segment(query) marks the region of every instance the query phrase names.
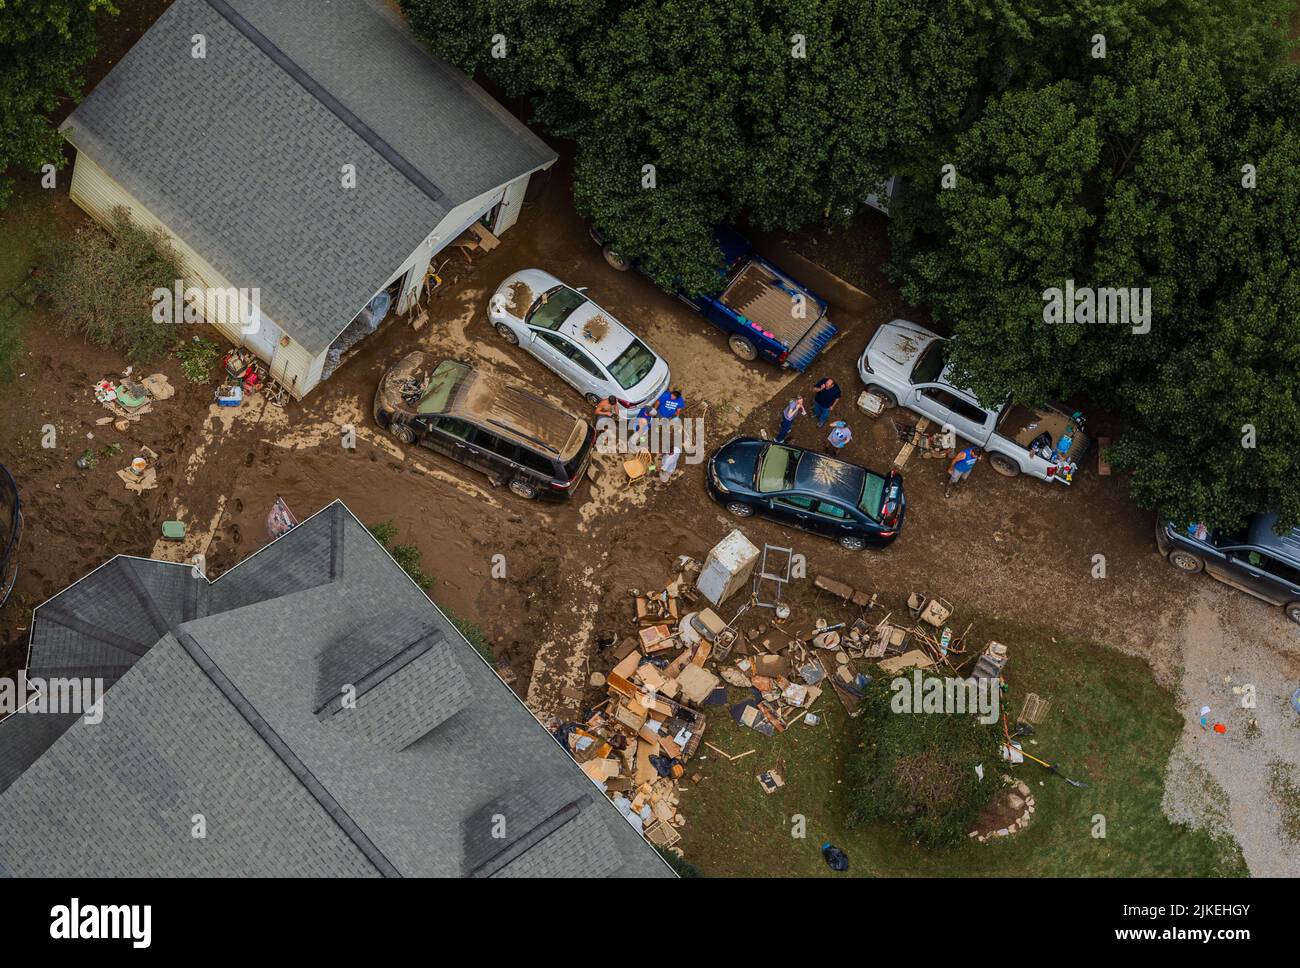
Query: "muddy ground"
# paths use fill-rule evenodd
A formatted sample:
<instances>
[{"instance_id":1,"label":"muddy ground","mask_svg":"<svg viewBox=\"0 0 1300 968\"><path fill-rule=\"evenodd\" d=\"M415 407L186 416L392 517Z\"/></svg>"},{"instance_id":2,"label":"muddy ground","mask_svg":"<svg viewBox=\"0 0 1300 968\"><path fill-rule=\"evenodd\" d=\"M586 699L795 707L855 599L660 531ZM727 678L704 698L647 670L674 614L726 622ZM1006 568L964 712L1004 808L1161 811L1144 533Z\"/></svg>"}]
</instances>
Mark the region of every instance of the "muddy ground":
<instances>
[{"instance_id":1,"label":"muddy ground","mask_svg":"<svg viewBox=\"0 0 1300 968\"><path fill-rule=\"evenodd\" d=\"M236 411L214 406L209 385L187 384L172 360L141 370L165 372L179 391L123 434L94 422L107 413L91 396L92 383L125 367L120 357L59 336L50 318L40 313L29 328L21 378L0 390L0 456L21 486L27 522L17 592L0 617L0 671L8 673L23 662L31 607L117 553L186 559L202 554L210 576L219 574L266 543L265 516L278 495L302 518L339 497L367 524L394 520L401 540L419 545L435 600L485 631L511 684L542 718L578 714L587 677L613 664L602 644L630 633L631 590L662 587L681 553L699 558L736 524L705 494L701 464L687 464L671 483L625 486L617 458L600 458L599 478L564 506L529 504L432 452L403 448L377 430L368 408L383 370L413 348L472 361L583 413L584 401L525 352L502 343L485 320L487 301L499 280L519 268L540 267L588 293L665 356L694 416L702 416L710 452L733 434L775 430L783 402L829 373L846 389L837 416L850 420L855 434L846 458L886 470L900 448L889 416L874 422L852 407L860 387L855 363L874 326L900 315L924 321L925 315L901 305L879 269L887 250L883 220L871 213L848 237L813 229L788 238L763 238L764 251L827 267L860 288L817 275L842 332L806 376L739 361L713 326L638 275L610 269L572 208L566 161L534 180L522 216L497 249L470 262L455 254L443 268L448 282L429 302L430 321L417 332L401 320L391 321L304 402L268 407L260 397ZM807 557L809 578L823 572L900 603L913 588L945 596L968 614L1005 617L1098 640L1143 657L1190 713L1183 751L1232 798L1231 823L1255 872L1298 871L1274 846L1272 818L1255 819L1268 795L1256 764L1299 755L1276 700L1300 682L1300 635L1276 610L1199 576L1177 575L1155 552L1152 516L1132 506L1123 476L1098 477L1094 460L1069 488L1027 479L1004 480L982 463L968 482L945 501L940 462L913 457L903 469L910 510L901 538L887 550L853 554L821 539L752 519L743 526L752 541L792 547ZM1227 704L1242 674L1258 681L1262 702L1272 703L1263 747L1207 746L1192 713L1204 702ZM137 497L114 476L140 443L159 452L160 488ZM124 454L80 471L74 461L86 448L117 442ZM191 533L182 545L158 541L161 522L185 520ZM815 447L824 439L810 418L801 418L791 439ZM1199 785L1169 806L1195 822ZM40 447L45 425L58 428L55 448ZM1105 578L1093 578L1096 555L1105 556ZM492 577L496 555L504 556L505 577ZM61 194L62 219L79 217Z\"/></svg>"}]
</instances>

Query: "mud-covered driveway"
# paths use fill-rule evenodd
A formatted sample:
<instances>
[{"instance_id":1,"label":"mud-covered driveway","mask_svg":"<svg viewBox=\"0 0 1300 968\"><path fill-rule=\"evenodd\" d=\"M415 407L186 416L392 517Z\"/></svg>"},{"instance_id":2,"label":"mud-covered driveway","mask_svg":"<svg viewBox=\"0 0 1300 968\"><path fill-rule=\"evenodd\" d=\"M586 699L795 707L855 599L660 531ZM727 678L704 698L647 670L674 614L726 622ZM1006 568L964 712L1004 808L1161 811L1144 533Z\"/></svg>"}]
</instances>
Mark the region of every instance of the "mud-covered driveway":
<instances>
[{"instance_id":1,"label":"mud-covered driveway","mask_svg":"<svg viewBox=\"0 0 1300 968\"><path fill-rule=\"evenodd\" d=\"M29 496L21 604L8 607L10 662L17 658L27 607L118 552L186 558L202 553L211 574L228 568L267 542L264 518L278 495L301 517L340 497L367 524L393 520L401 542L418 545L438 603L481 628L494 644L499 667L542 718L579 713L590 671L606 671L612 661L600 646L629 634L632 591L662 587L678 554L700 557L736 524L704 492L703 464L687 464L671 483L625 486L617 457L599 457L599 478L564 506L525 503L439 455L401 447L378 430L369 413L374 388L384 369L413 348L462 359L524 384L575 412L586 411L580 397L521 349L504 344L485 320L487 300L501 279L521 268L540 267L588 293L665 356L688 403L687 416L702 418L708 452L736 433L773 432L783 402L829 373L846 389L838 414L855 429L846 457L885 470L900 449L890 418L871 420L854 408L857 358L875 325L909 314L883 286L868 297L820 277L806 279L831 299L842 333L808 374L799 375L737 360L716 328L635 273L619 273L606 264L571 207L567 172L560 167L536 181L519 222L493 251L468 262L457 254L442 268L448 284L430 301L430 321L416 332L402 320L388 324L307 401L283 410L256 402L236 412L208 406L204 393L187 386L166 408L132 426L131 437L163 453L164 487L139 500L117 493L108 473L101 493L78 499L89 481L70 464L100 414L85 389L114 362L104 354L67 358L47 334L31 350L33 381L0 394L15 443L26 453L52 412L68 432L67 454L3 454ZM1300 684L1300 635L1277 611L1198 576L1179 576L1155 552L1152 517L1131 506L1122 476L1098 477L1093 459L1071 487L1000 477L983 465L950 499L943 498L941 462L913 456L903 469L909 507L903 534L887 550L852 554L825 540L752 519L741 525L753 542L792 546L807 557L809 579L822 572L900 603L913 588L945 596L969 615L1012 617L1024 624L1091 638L1148 658L1160 681L1179 691L1183 707L1230 702L1233 676L1257 679L1263 704ZM1263 723L1264 738L1238 756L1225 743L1207 753L1190 725L1186 753L1227 792L1251 869L1266 869L1272 819L1250 826L1251 798L1267 799L1266 782L1240 764L1296 760L1295 732L1285 733L1280 714ZM187 521L191 536L182 546L155 541L160 523L169 517ZM792 441L818 448L823 438L810 417L800 419ZM1170 808L1192 815L1202 783ZM60 549L56 560L37 560L50 546ZM1219 632L1213 617L1232 616Z\"/></svg>"}]
</instances>

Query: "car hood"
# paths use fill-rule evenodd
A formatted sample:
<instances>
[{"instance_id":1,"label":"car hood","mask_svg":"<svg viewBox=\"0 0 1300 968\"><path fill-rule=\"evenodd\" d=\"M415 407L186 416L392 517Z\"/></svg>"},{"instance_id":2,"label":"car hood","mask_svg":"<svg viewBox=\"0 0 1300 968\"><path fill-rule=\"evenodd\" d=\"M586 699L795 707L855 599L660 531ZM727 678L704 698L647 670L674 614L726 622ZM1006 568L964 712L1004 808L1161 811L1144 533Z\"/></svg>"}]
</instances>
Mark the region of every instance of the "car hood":
<instances>
[{"instance_id":1,"label":"car hood","mask_svg":"<svg viewBox=\"0 0 1300 968\"><path fill-rule=\"evenodd\" d=\"M561 281L549 273L538 269L525 269L510 275L499 285L491 300L492 309L502 311L521 321L535 301L545 292L561 284Z\"/></svg>"},{"instance_id":2,"label":"car hood","mask_svg":"<svg viewBox=\"0 0 1300 968\"><path fill-rule=\"evenodd\" d=\"M766 441L754 438L736 438L721 447L714 455L712 462L718 476L726 487L739 490L752 491L758 459L767 445Z\"/></svg>"},{"instance_id":3,"label":"car hood","mask_svg":"<svg viewBox=\"0 0 1300 968\"><path fill-rule=\"evenodd\" d=\"M873 336L867 347L868 361L873 370L888 370L908 375L925 348L939 336L916 324L903 320L895 320L881 326Z\"/></svg>"},{"instance_id":4,"label":"car hood","mask_svg":"<svg viewBox=\"0 0 1300 968\"><path fill-rule=\"evenodd\" d=\"M384 374L379 387L379 401L387 411L412 410L402 397L400 387L408 380L418 376L426 380L433 370L432 357L422 351L413 351L405 356Z\"/></svg>"}]
</instances>

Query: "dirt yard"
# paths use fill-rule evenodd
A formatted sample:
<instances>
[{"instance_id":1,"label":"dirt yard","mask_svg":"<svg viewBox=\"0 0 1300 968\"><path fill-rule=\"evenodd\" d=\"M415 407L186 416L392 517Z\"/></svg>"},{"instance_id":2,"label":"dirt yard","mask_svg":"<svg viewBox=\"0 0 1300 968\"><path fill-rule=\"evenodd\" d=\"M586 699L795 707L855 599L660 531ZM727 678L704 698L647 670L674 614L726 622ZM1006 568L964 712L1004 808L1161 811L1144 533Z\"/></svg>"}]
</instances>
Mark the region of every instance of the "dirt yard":
<instances>
[{"instance_id":1,"label":"dirt yard","mask_svg":"<svg viewBox=\"0 0 1300 968\"><path fill-rule=\"evenodd\" d=\"M541 718L578 714L589 673L613 665L601 647L629 633L632 590L662 587L678 554L701 558L734 524L705 494L702 464L686 465L671 484L625 487L617 460L599 457L601 478L561 507L523 503L477 474L427 451L402 448L377 430L370 415L371 396L383 370L413 348L472 361L583 413L583 400L530 356L498 339L485 319L486 302L500 280L518 268L541 267L588 294L665 356L694 416L704 417L708 452L738 433L774 432L784 401L829 373L845 388L836 416L850 420L855 435L846 458L885 470L899 449L889 417L871 421L852 404L860 389L855 363L874 326L898 316L925 319L900 304L879 273L882 227L857 249L837 249L833 238L809 232L784 241L799 253L869 287L866 295L821 278L841 334L806 376L737 360L719 331L634 272L620 273L607 266L571 205L568 170L563 161L533 184L521 218L497 249L469 264L453 255L421 331L391 321L307 401L280 409L257 398L237 411L214 406L209 385L187 384L173 360L141 372L163 371L179 392L122 433L95 422L107 414L90 393L96 380L124 370L120 357L62 337L40 312L29 324L20 378L0 389L1 455L22 491L26 521L18 589L0 617L0 673L22 664L31 608L116 553L188 559L202 553L209 574L217 575L268 542L265 517L277 495L301 518L339 497L367 524L394 520L401 541L419 545L435 601L482 629L494 646L499 668ZM1094 458L1072 488L998 476L984 464L946 501L940 463L916 457L904 469L909 509L903 535L885 552L850 553L825 540L752 519L743 526L751 541L790 546L807 557L809 578L823 572L900 601L912 588L940 594L970 611L1099 641L1144 658L1189 711L1186 751L1232 798L1231 822L1253 872L1298 873L1296 859L1279 858L1266 821L1245 820L1268 777L1251 778L1227 742L1207 753L1193 713L1204 702L1223 704L1232 676L1250 675L1270 702L1300 683L1300 635L1276 610L1200 577L1179 576L1155 552L1152 516L1132 507L1122 476L1097 477ZM159 453L159 488L137 497L114 476L141 444ZM1249 753L1249 766L1280 757L1296 765L1295 738L1278 711ZM181 545L158 541L160 524L170 518L185 521L191 534ZM123 450L86 471L75 466L79 454L116 443ZM810 416L795 424L793 442L819 448L822 438ZM1194 790L1169 808L1199 822ZM56 427L56 447L40 446L48 424ZM1105 558L1105 578L1092 578L1096 554ZM496 555L504 556L505 577L492 577ZM61 218L77 218L63 195Z\"/></svg>"}]
</instances>

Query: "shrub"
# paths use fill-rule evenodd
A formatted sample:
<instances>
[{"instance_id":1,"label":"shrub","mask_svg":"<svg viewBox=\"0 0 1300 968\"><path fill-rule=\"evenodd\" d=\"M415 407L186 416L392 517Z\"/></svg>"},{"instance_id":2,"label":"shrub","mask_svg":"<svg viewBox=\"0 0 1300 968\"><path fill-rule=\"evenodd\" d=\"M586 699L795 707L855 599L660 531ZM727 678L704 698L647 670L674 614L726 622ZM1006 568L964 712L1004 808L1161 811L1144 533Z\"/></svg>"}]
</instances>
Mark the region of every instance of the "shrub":
<instances>
[{"instance_id":1,"label":"shrub","mask_svg":"<svg viewBox=\"0 0 1300 968\"><path fill-rule=\"evenodd\" d=\"M80 335L96 346L119 348L130 362L147 362L163 356L172 346L172 331L153 319L153 292L159 288L171 291L182 274L174 251L161 230L147 231L133 224L125 208L114 209L112 236L89 224L79 229L69 238L60 238L42 245L37 286L51 301L65 333Z\"/></svg>"},{"instance_id":2,"label":"shrub","mask_svg":"<svg viewBox=\"0 0 1300 968\"><path fill-rule=\"evenodd\" d=\"M220 353L220 347L216 343L196 337L191 340L179 342L173 355L179 360L183 374L192 382L206 382L210 377L215 362Z\"/></svg>"},{"instance_id":3,"label":"shrub","mask_svg":"<svg viewBox=\"0 0 1300 968\"><path fill-rule=\"evenodd\" d=\"M853 823L887 822L903 827L922 844L929 847L948 846L962 842L996 789L999 724L982 725L975 715L952 713L897 713L890 707L894 693L884 679L870 683L855 724L856 742L847 759L846 773L849 820ZM986 780L980 781L975 766L983 765Z\"/></svg>"},{"instance_id":4,"label":"shrub","mask_svg":"<svg viewBox=\"0 0 1300 968\"><path fill-rule=\"evenodd\" d=\"M670 850L656 845L655 850L681 878L703 876L700 871L687 861Z\"/></svg>"},{"instance_id":5,"label":"shrub","mask_svg":"<svg viewBox=\"0 0 1300 968\"><path fill-rule=\"evenodd\" d=\"M398 528L392 520L373 525L369 529L371 533L389 553L400 567L426 592L432 587L433 579L422 571L422 552L414 544L392 544L398 533Z\"/></svg>"}]
</instances>

